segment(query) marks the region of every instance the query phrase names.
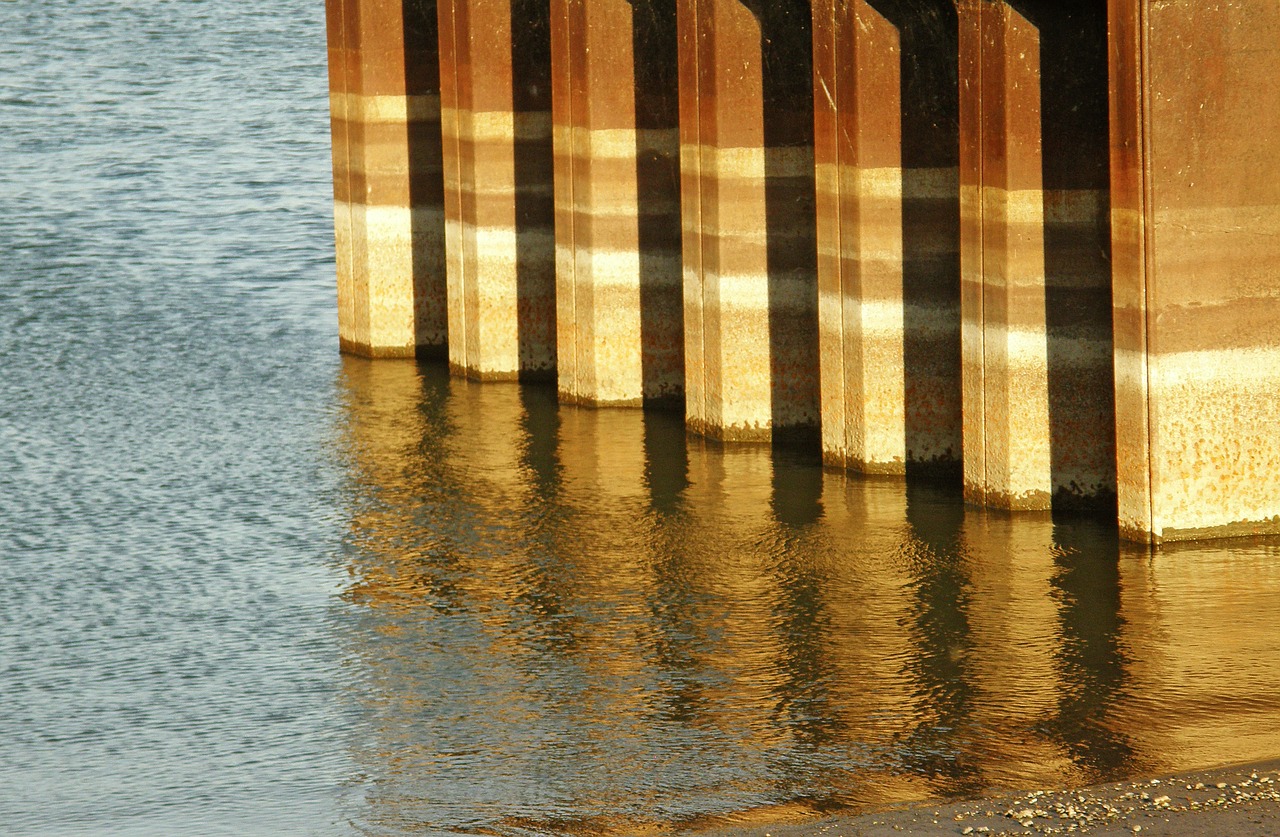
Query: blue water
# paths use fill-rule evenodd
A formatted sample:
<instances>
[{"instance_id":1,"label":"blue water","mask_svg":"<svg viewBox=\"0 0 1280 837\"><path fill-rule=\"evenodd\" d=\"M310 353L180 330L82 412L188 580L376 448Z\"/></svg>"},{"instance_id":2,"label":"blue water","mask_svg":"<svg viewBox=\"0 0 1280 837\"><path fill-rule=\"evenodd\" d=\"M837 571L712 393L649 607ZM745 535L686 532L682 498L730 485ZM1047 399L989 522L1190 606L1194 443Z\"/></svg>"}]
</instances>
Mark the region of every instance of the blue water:
<instances>
[{"instance_id":1,"label":"blue water","mask_svg":"<svg viewBox=\"0 0 1280 837\"><path fill-rule=\"evenodd\" d=\"M328 623L343 533L339 464L332 457L337 409L322 3L243 4L200 2L25 2L0 4L0 454L0 827L12 834L332 833L341 819L342 784L351 776L342 751L343 711L334 704L341 656Z\"/></svg>"},{"instance_id":2,"label":"blue water","mask_svg":"<svg viewBox=\"0 0 1280 837\"><path fill-rule=\"evenodd\" d=\"M603 833L801 818L818 811L1011 787L1074 784L1280 754L1280 666L1272 640L1280 599L1280 545L1262 540L1146 552L1126 547L1100 523L966 510L950 491L826 473L804 455L719 447L685 438L678 416L559 408L550 389L453 381L437 366L338 357L322 4L308 0L131 2L0 2L0 741L0 831L17 835Z\"/></svg>"}]
</instances>

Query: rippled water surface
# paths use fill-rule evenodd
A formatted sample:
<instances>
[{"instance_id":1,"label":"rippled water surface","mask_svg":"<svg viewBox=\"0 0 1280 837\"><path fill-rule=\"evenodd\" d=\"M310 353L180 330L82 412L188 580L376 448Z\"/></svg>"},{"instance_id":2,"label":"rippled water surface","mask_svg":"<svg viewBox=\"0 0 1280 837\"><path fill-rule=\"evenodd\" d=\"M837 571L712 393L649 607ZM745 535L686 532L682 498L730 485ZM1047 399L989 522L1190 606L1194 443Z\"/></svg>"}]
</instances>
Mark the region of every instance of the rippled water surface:
<instances>
[{"instance_id":1,"label":"rippled water surface","mask_svg":"<svg viewBox=\"0 0 1280 837\"><path fill-rule=\"evenodd\" d=\"M339 359L336 348L322 7L318 0L0 2L0 824L21 835L588 833L763 818L1008 786L1059 784L1280 755L1280 656L1274 653L1280 586L1280 546L1259 541L1144 552L1122 547L1106 526L966 510L949 491L824 473L806 456L701 444L670 415L558 408L551 390L451 381L437 366Z\"/></svg>"}]
</instances>

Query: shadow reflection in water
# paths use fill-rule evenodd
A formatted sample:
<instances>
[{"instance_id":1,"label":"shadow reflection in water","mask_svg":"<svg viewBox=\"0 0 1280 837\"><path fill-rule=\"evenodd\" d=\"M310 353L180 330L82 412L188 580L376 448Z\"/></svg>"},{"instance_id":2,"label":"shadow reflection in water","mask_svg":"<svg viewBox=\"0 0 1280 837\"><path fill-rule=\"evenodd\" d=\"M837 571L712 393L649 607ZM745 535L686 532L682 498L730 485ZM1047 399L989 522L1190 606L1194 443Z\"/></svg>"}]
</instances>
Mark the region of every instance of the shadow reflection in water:
<instances>
[{"instance_id":1,"label":"shadow reflection in water","mask_svg":"<svg viewBox=\"0 0 1280 837\"><path fill-rule=\"evenodd\" d=\"M950 493L895 480L864 479L826 471L802 455L760 447L725 447L686 436L679 415L559 407L551 389L451 380L440 366L348 358L343 367L351 525L346 554L352 581L334 622L350 658L346 688L356 720L349 742L364 795L349 817L370 833L472 833L621 832L755 818L792 819L835 808L980 792L986 788L1060 785L1276 755L1279 750L1280 664L1267 643L1280 588L1276 543L1248 542L1150 553L1119 545L1113 531L1090 521L967 509Z\"/></svg>"}]
</instances>

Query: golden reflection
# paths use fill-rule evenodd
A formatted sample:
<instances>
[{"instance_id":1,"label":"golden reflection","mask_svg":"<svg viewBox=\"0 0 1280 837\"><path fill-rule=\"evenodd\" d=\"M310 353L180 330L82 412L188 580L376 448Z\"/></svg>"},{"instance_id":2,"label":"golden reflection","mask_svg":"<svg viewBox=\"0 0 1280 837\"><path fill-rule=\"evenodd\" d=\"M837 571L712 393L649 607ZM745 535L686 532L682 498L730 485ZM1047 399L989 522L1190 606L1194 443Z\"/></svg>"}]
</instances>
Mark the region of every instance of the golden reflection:
<instances>
[{"instance_id":1,"label":"golden reflection","mask_svg":"<svg viewBox=\"0 0 1280 837\"><path fill-rule=\"evenodd\" d=\"M1053 661L1057 608L1048 590L1054 569L1053 525L1047 514L984 514L974 511L967 514L962 529L962 549L971 556L968 594L972 647L967 654L972 680L972 702L975 708L974 728L982 733L974 737L972 759L983 785L1004 785L1023 776L1063 772L1068 764L1054 743L1025 732L1053 713L1058 687Z\"/></svg>"},{"instance_id":2,"label":"golden reflection","mask_svg":"<svg viewBox=\"0 0 1280 837\"><path fill-rule=\"evenodd\" d=\"M1172 545L1152 553L1128 546L1119 563L1121 604L1130 661L1128 695L1114 724L1130 732L1136 748L1155 771L1178 769L1185 764L1217 764L1273 758L1277 751L1277 717L1280 712L1280 654L1275 653L1274 631L1280 614L1280 542L1274 538L1250 542Z\"/></svg>"},{"instance_id":3,"label":"golden reflection","mask_svg":"<svg viewBox=\"0 0 1280 837\"><path fill-rule=\"evenodd\" d=\"M438 366L348 358L344 364L346 454L350 471L349 604L335 622L348 647L353 757L363 770L354 821L373 833L568 831L634 833L746 820L792 819L835 808L1020 787L1079 783L1275 754L1280 667L1268 643L1280 582L1275 544L1123 552L1112 530L1090 522L966 509L948 489L827 472L806 455L687 439L679 415L560 407L550 389L451 380Z\"/></svg>"}]
</instances>

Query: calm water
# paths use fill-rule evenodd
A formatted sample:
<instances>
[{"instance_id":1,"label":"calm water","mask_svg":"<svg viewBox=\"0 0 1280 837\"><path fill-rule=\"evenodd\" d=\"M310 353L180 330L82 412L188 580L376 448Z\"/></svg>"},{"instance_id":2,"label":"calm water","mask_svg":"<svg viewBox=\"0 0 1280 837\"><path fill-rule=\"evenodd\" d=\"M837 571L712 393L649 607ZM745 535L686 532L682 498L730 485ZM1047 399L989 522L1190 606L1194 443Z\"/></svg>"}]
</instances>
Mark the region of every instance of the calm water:
<instances>
[{"instance_id":1,"label":"calm water","mask_svg":"<svg viewBox=\"0 0 1280 837\"><path fill-rule=\"evenodd\" d=\"M549 390L452 382L435 366L339 359L336 350L322 13L319 0L25 1L0 3L0 616L0 830L23 835L577 833L801 815L814 809L1120 776L1280 755L1280 656L1273 653L1280 592L1280 545L1254 542L1146 553L1122 548L1104 526L965 510L949 493L824 473L802 457L703 446L669 416L558 408Z\"/></svg>"}]
</instances>

